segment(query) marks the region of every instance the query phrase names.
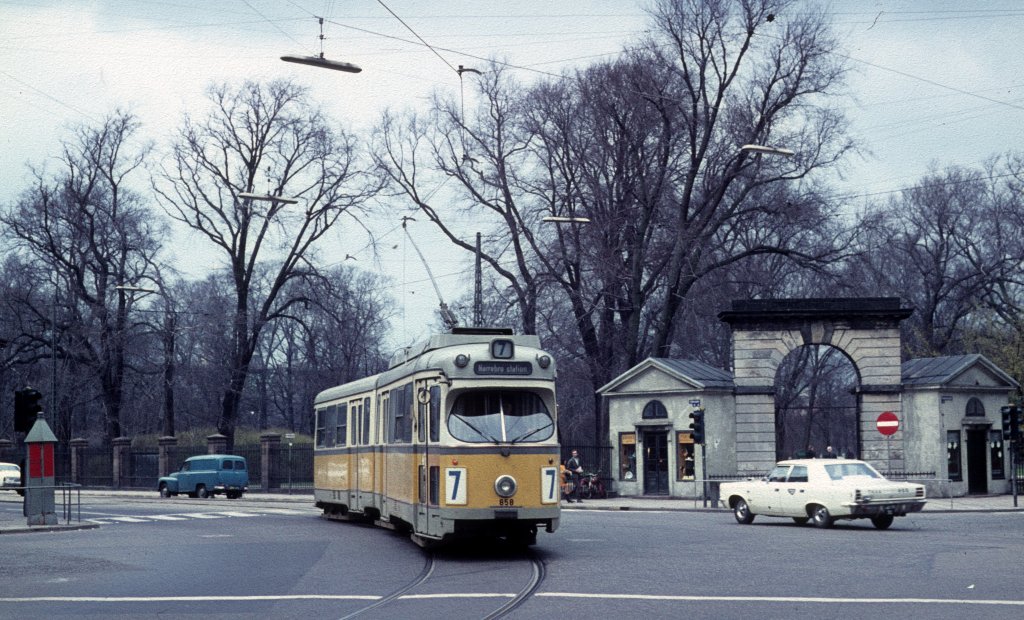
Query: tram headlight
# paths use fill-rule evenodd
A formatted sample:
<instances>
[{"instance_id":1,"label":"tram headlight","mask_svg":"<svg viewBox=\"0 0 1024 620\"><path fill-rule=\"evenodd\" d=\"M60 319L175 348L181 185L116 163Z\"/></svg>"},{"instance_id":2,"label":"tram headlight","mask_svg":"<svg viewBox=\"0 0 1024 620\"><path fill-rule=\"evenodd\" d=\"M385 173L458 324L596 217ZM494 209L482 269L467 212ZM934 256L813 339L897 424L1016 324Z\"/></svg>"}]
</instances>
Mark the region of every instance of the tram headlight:
<instances>
[{"instance_id":1,"label":"tram headlight","mask_svg":"<svg viewBox=\"0 0 1024 620\"><path fill-rule=\"evenodd\" d=\"M550 366L551 362L551 358L546 355L539 355L537 359L539 365L542 369L546 369Z\"/></svg>"},{"instance_id":2,"label":"tram headlight","mask_svg":"<svg viewBox=\"0 0 1024 620\"><path fill-rule=\"evenodd\" d=\"M517 490L517 482L511 475L502 475L497 478L494 485L495 491L500 497L506 498L514 496Z\"/></svg>"},{"instance_id":3,"label":"tram headlight","mask_svg":"<svg viewBox=\"0 0 1024 620\"><path fill-rule=\"evenodd\" d=\"M465 368L468 364L470 359L468 355L462 354L458 354L455 358L454 362L457 367L461 368Z\"/></svg>"}]
</instances>

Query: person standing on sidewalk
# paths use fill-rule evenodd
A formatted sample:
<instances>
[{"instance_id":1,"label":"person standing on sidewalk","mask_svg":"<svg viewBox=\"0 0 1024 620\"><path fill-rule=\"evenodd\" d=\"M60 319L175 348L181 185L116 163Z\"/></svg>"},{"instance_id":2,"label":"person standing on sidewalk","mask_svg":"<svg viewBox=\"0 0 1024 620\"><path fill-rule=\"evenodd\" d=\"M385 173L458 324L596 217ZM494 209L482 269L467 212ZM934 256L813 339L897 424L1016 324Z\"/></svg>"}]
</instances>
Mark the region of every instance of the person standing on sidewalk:
<instances>
[{"instance_id":1,"label":"person standing on sidewalk","mask_svg":"<svg viewBox=\"0 0 1024 620\"><path fill-rule=\"evenodd\" d=\"M582 503L580 496L580 488L581 476L583 472L582 461L575 449L571 451L571 456L566 463L566 468L570 473L572 478L573 488L569 498L567 501L572 502Z\"/></svg>"}]
</instances>

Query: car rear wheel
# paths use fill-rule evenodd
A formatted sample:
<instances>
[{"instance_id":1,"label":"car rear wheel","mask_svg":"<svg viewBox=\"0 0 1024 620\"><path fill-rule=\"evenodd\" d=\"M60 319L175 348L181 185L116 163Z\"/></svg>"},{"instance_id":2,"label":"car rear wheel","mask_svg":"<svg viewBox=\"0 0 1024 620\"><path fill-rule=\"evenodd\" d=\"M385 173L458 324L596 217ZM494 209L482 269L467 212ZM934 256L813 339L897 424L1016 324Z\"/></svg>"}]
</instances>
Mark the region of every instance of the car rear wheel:
<instances>
[{"instance_id":1,"label":"car rear wheel","mask_svg":"<svg viewBox=\"0 0 1024 620\"><path fill-rule=\"evenodd\" d=\"M821 528L830 528L834 522L833 518L826 507L819 505L812 506L810 518L814 526Z\"/></svg>"},{"instance_id":2,"label":"car rear wheel","mask_svg":"<svg viewBox=\"0 0 1024 620\"><path fill-rule=\"evenodd\" d=\"M894 519L894 515L884 514L879 514L881 515L876 515L871 518L871 521L875 528L882 530L886 529L893 523Z\"/></svg>"},{"instance_id":3,"label":"car rear wheel","mask_svg":"<svg viewBox=\"0 0 1024 620\"><path fill-rule=\"evenodd\" d=\"M196 497L205 499L209 497L210 495L205 485L197 485L195 493Z\"/></svg>"},{"instance_id":4,"label":"car rear wheel","mask_svg":"<svg viewBox=\"0 0 1024 620\"><path fill-rule=\"evenodd\" d=\"M741 524L749 524L753 522L755 515L751 512L747 503L742 498L737 500L734 506L734 516L737 522Z\"/></svg>"}]
</instances>

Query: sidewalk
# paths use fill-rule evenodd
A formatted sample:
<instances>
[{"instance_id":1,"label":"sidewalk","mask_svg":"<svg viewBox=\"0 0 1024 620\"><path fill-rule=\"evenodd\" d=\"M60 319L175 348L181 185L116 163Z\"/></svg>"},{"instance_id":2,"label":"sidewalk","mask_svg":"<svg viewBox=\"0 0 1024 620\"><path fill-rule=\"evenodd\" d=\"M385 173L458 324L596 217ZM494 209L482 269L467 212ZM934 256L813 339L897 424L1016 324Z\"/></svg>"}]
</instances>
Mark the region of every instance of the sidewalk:
<instances>
[{"instance_id":1,"label":"sidewalk","mask_svg":"<svg viewBox=\"0 0 1024 620\"><path fill-rule=\"evenodd\" d=\"M713 506L710 499L706 508L701 499L663 498L645 496L643 497L622 497L586 500L581 503L570 503L562 502L562 509L592 510L685 511L728 511L722 506ZM1024 511L1024 497L1018 496L1018 507L1014 508L1012 495L998 495L971 496L952 498L931 497L927 499L923 512L941 513L974 512Z\"/></svg>"},{"instance_id":2,"label":"sidewalk","mask_svg":"<svg viewBox=\"0 0 1024 620\"><path fill-rule=\"evenodd\" d=\"M562 508L568 510L621 511L727 511L722 506L714 507L709 500L707 508L700 499L661 498L645 496L587 500L580 503L562 503ZM77 521L77 512L73 513L70 524L61 518L59 524L46 526L28 526L26 517L22 513L21 497L12 492L1 492L0 497L0 534L34 532L46 532L97 528L96 524ZM1012 495L994 495L990 496L972 496L953 498L929 498L922 512L941 513L974 512L1024 511L1024 497L1018 497L1018 507L1014 508ZM293 494L275 493L249 493L244 497L249 501L264 502L268 504L289 502L312 505L312 494L307 492ZM81 506L87 510L93 497L114 496L158 499L155 491L125 491L96 489L81 491ZM202 505L215 509L221 509L229 504L221 497ZM58 496L56 509L61 517L62 507Z\"/></svg>"}]
</instances>

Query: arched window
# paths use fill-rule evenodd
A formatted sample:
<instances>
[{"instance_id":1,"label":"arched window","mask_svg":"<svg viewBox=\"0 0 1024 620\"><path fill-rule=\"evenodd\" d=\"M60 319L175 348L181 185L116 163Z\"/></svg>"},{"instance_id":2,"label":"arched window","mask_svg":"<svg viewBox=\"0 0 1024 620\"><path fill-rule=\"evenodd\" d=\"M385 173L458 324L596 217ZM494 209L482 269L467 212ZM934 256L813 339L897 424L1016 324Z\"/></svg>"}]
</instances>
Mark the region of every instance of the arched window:
<instances>
[{"instance_id":1,"label":"arched window","mask_svg":"<svg viewBox=\"0 0 1024 620\"><path fill-rule=\"evenodd\" d=\"M972 397L967 402L965 415L971 417L984 417L985 415L984 405L978 398Z\"/></svg>"},{"instance_id":2,"label":"arched window","mask_svg":"<svg viewBox=\"0 0 1024 620\"><path fill-rule=\"evenodd\" d=\"M652 400L645 405L642 414L642 419L662 419L668 417L666 408L659 400Z\"/></svg>"}]
</instances>

